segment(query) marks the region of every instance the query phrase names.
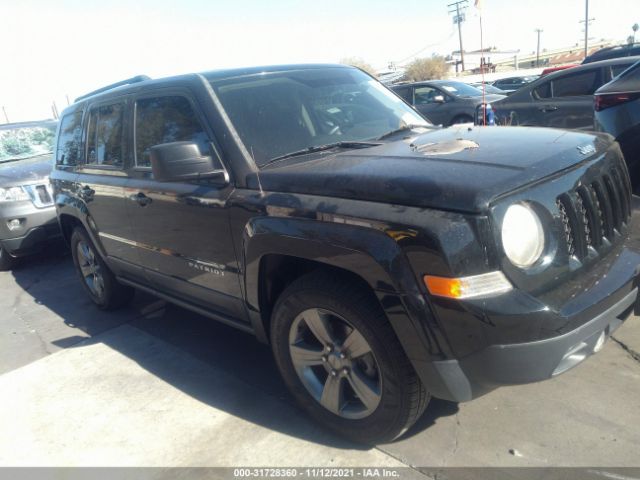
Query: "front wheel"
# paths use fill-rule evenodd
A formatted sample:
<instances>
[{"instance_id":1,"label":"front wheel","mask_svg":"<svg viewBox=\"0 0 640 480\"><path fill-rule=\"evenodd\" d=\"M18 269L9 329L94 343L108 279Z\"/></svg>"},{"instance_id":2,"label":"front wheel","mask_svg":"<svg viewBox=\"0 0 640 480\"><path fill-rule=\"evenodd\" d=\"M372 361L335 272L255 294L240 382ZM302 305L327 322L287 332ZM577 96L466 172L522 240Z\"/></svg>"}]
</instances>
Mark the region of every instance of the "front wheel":
<instances>
[{"instance_id":1,"label":"front wheel","mask_svg":"<svg viewBox=\"0 0 640 480\"><path fill-rule=\"evenodd\" d=\"M334 278L323 272L309 274L297 280L282 293L274 309L271 332L272 345L277 364L286 384L300 406L319 422L343 436L360 443L372 444L391 441L404 433L419 417L426 407L429 396L408 360L391 326L376 300L365 288Z\"/></svg>"},{"instance_id":2,"label":"front wheel","mask_svg":"<svg viewBox=\"0 0 640 480\"><path fill-rule=\"evenodd\" d=\"M78 227L73 232L70 243L74 265L86 292L97 307L104 310L112 310L125 304L133 297L134 291L131 287L125 286L119 283L114 275L101 257L84 229Z\"/></svg>"}]
</instances>

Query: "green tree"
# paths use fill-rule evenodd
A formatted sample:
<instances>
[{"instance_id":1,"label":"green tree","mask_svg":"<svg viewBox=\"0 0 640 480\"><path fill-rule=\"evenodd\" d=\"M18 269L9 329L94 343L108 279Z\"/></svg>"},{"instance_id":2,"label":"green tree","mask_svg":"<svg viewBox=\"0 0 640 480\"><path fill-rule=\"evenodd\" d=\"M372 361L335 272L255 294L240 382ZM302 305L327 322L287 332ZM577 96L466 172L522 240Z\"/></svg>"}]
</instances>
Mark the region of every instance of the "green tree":
<instances>
[{"instance_id":1,"label":"green tree","mask_svg":"<svg viewBox=\"0 0 640 480\"><path fill-rule=\"evenodd\" d=\"M440 79L446 76L449 68L443 56L434 55L434 56L428 58L416 59L408 65L405 71L405 77L411 81L419 81L435 79Z\"/></svg>"},{"instance_id":2,"label":"green tree","mask_svg":"<svg viewBox=\"0 0 640 480\"><path fill-rule=\"evenodd\" d=\"M377 75L376 71L370 64L366 62L362 59L358 57L348 57L340 60L340 63L353 66L361 69L375 77Z\"/></svg>"}]
</instances>

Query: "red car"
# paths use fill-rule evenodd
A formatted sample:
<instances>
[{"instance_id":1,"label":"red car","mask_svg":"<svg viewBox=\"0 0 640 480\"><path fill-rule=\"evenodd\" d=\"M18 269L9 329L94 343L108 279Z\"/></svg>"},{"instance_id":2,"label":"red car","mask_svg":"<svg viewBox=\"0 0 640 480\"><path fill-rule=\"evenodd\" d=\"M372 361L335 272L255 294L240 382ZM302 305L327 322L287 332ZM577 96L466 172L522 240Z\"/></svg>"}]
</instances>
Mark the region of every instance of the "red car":
<instances>
[{"instance_id":1,"label":"red car","mask_svg":"<svg viewBox=\"0 0 640 480\"><path fill-rule=\"evenodd\" d=\"M579 64L568 64L570 65L566 65L551 67L547 68L542 71L541 76L543 76L556 71L562 70L579 66Z\"/></svg>"}]
</instances>

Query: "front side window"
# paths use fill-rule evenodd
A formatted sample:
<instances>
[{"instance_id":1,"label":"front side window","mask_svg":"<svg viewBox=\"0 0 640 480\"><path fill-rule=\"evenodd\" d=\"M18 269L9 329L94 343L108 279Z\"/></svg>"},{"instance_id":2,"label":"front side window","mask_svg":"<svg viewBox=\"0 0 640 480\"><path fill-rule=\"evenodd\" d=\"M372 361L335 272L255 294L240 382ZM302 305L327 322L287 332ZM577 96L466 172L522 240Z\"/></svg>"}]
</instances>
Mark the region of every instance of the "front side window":
<instances>
[{"instance_id":1,"label":"front side window","mask_svg":"<svg viewBox=\"0 0 640 480\"><path fill-rule=\"evenodd\" d=\"M87 164L92 165L100 165L122 167L124 150L123 139L123 112L124 108L123 104L119 103L118 104L106 105L91 109L87 137Z\"/></svg>"},{"instance_id":2,"label":"front side window","mask_svg":"<svg viewBox=\"0 0 640 480\"><path fill-rule=\"evenodd\" d=\"M414 96L415 100L415 105L421 105L433 103L435 102L434 98L437 96L443 97L443 94L438 90L432 87L426 86L415 88Z\"/></svg>"},{"instance_id":3,"label":"front side window","mask_svg":"<svg viewBox=\"0 0 640 480\"><path fill-rule=\"evenodd\" d=\"M594 69L590 71L569 75L565 77L552 80L552 87L553 97L581 96L592 95L599 86L597 83L598 71Z\"/></svg>"},{"instance_id":4,"label":"front side window","mask_svg":"<svg viewBox=\"0 0 640 480\"><path fill-rule=\"evenodd\" d=\"M79 162L82 128L82 110L78 108L75 112L65 115L61 120L56 152L56 164L68 166L75 165Z\"/></svg>"},{"instance_id":5,"label":"front side window","mask_svg":"<svg viewBox=\"0 0 640 480\"><path fill-rule=\"evenodd\" d=\"M412 102L413 104L412 93L412 88L408 86L404 87L399 87L394 89L395 92L406 101L411 104Z\"/></svg>"},{"instance_id":6,"label":"front side window","mask_svg":"<svg viewBox=\"0 0 640 480\"><path fill-rule=\"evenodd\" d=\"M263 165L273 158L307 148L340 142L372 140L394 129L407 125L430 125L427 121L388 89L368 75L356 69L342 68L317 68L260 74L224 79L212 79L211 83L223 106L246 148L258 165Z\"/></svg>"},{"instance_id":7,"label":"front side window","mask_svg":"<svg viewBox=\"0 0 640 480\"><path fill-rule=\"evenodd\" d=\"M167 96L141 99L136 102L135 137L136 165L140 167L151 167L150 152L151 147L161 144L182 141L197 143L202 154L206 155L208 151L208 139L190 103L184 96Z\"/></svg>"},{"instance_id":8,"label":"front side window","mask_svg":"<svg viewBox=\"0 0 640 480\"><path fill-rule=\"evenodd\" d=\"M52 153L55 134L56 122L48 122L39 124L29 124L0 126L0 163L4 162L22 160Z\"/></svg>"},{"instance_id":9,"label":"front side window","mask_svg":"<svg viewBox=\"0 0 640 480\"><path fill-rule=\"evenodd\" d=\"M540 85L533 90L533 94L534 98L539 99L546 99L551 97L551 93L550 82L545 82Z\"/></svg>"}]
</instances>

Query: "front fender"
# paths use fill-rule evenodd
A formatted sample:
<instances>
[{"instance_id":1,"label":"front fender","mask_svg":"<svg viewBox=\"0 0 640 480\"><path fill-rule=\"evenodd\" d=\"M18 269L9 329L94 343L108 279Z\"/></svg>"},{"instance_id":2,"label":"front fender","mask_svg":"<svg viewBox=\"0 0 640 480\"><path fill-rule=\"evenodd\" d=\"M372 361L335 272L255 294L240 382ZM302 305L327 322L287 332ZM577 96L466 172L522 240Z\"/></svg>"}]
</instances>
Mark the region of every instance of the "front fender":
<instances>
[{"instance_id":1,"label":"front fender","mask_svg":"<svg viewBox=\"0 0 640 480\"><path fill-rule=\"evenodd\" d=\"M259 311L260 272L261 260L265 255L276 254L300 258L340 268L359 276L372 288L410 359L418 361L446 358L450 353L425 297L418 284L405 256L396 241L381 231L363 226L298 218L260 217L249 221L244 230L242 260L245 277L245 291L249 310Z\"/></svg>"}]
</instances>

